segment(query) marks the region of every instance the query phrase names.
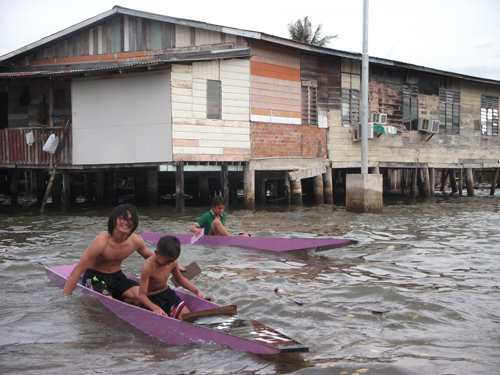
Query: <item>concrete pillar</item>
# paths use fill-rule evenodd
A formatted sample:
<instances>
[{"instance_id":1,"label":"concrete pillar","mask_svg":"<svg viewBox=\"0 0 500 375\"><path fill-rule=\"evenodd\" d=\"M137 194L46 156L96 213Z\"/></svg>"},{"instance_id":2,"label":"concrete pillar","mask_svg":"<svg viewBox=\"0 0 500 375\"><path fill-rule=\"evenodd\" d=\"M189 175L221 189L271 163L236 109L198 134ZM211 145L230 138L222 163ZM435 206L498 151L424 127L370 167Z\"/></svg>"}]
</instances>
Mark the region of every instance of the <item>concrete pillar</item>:
<instances>
[{"instance_id":1,"label":"concrete pillar","mask_svg":"<svg viewBox=\"0 0 500 375\"><path fill-rule=\"evenodd\" d=\"M440 191L444 193L445 187L447 176L449 172L450 171L446 169L442 169L441 180L441 187Z\"/></svg>"},{"instance_id":2,"label":"concrete pillar","mask_svg":"<svg viewBox=\"0 0 500 375\"><path fill-rule=\"evenodd\" d=\"M19 171L16 167L15 169L12 169L10 181L10 190L11 206L17 206L18 204L18 187Z\"/></svg>"},{"instance_id":3,"label":"concrete pillar","mask_svg":"<svg viewBox=\"0 0 500 375\"><path fill-rule=\"evenodd\" d=\"M96 203L104 204L107 202L106 185L107 178L106 177L106 172L104 171L100 171L95 173L95 197Z\"/></svg>"},{"instance_id":4,"label":"concrete pillar","mask_svg":"<svg viewBox=\"0 0 500 375\"><path fill-rule=\"evenodd\" d=\"M467 193L467 196L471 197L474 196L474 183L473 178L474 180L473 173L473 169L471 168L466 168L465 177Z\"/></svg>"},{"instance_id":5,"label":"concrete pillar","mask_svg":"<svg viewBox=\"0 0 500 375\"><path fill-rule=\"evenodd\" d=\"M184 163L183 161L179 161L176 166L176 211L179 213L184 211L185 202L184 201Z\"/></svg>"},{"instance_id":6,"label":"concrete pillar","mask_svg":"<svg viewBox=\"0 0 500 375\"><path fill-rule=\"evenodd\" d=\"M346 211L360 213L379 213L382 211L383 203L383 176L380 174L348 174L346 180Z\"/></svg>"},{"instance_id":7,"label":"concrete pillar","mask_svg":"<svg viewBox=\"0 0 500 375\"><path fill-rule=\"evenodd\" d=\"M333 190L332 173L332 169L329 167L327 167L327 171L326 173L322 175L323 180L324 202L324 203L329 204L333 204Z\"/></svg>"},{"instance_id":8,"label":"concrete pillar","mask_svg":"<svg viewBox=\"0 0 500 375\"><path fill-rule=\"evenodd\" d=\"M243 175L244 181L244 208L250 210L255 210L255 171L250 169L249 163L244 165Z\"/></svg>"},{"instance_id":9,"label":"concrete pillar","mask_svg":"<svg viewBox=\"0 0 500 375\"><path fill-rule=\"evenodd\" d=\"M493 179L491 184L490 195L494 195L495 193L495 189L497 184L499 172L499 168L496 168L494 174Z\"/></svg>"},{"instance_id":10,"label":"concrete pillar","mask_svg":"<svg viewBox=\"0 0 500 375\"><path fill-rule=\"evenodd\" d=\"M324 194L323 179L323 175L319 175L314 177L313 178L313 191L315 202L316 205L324 204Z\"/></svg>"},{"instance_id":11,"label":"concrete pillar","mask_svg":"<svg viewBox=\"0 0 500 375\"><path fill-rule=\"evenodd\" d=\"M291 204L294 205L302 206L302 188L301 181L302 180L299 179L295 180L291 180Z\"/></svg>"},{"instance_id":12,"label":"concrete pillar","mask_svg":"<svg viewBox=\"0 0 500 375\"><path fill-rule=\"evenodd\" d=\"M70 174L68 170L67 170L62 173L62 212L67 212L71 205L71 193Z\"/></svg>"},{"instance_id":13,"label":"concrete pillar","mask_svg":"<svg viewBox=\"0 0 500 375\"><path fill-rule=\"evenodd\" d=\"M426 198L431 198L432 196L431 191L431 187L429 175L429 171L427 167L425 167L419 169L420 184L419 189L419 196Z\"/></svg>"},{"instance_id":14,"label":"concrete pillar","mask_svg":"<svg viewBox=\"0 0 500 375\"><path fill-rule=\"evenodd\" d=\"M149 206L153 206L158 205L158 173L156 169L148 169L147 172L147 203Z\"/></svg>"}]
</instances>

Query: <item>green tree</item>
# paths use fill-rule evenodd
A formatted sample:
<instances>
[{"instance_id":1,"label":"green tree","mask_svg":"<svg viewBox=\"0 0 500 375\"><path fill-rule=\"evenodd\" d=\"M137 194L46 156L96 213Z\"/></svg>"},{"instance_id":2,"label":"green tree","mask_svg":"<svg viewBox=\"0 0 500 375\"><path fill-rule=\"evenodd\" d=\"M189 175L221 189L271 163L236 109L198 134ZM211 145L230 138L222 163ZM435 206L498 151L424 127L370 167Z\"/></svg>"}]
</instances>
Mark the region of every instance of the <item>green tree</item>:
<instances>
[{"instance_id":1,"label":"green tree","mask_svg":"<svg viewBox=\"0 0 500 375\"><path fill-rule=\"evenodd\" d=\"M290 39L300 42L314 45L322 47L329 45L332 39L336 39L339 35L327 35L323 37L321 36L322 30L322 24L319 25L314 33L312 31L312 25L307 16L302 19L290 22L287 27L288 27L289 35Z\"/></svg>"}]
</instances>

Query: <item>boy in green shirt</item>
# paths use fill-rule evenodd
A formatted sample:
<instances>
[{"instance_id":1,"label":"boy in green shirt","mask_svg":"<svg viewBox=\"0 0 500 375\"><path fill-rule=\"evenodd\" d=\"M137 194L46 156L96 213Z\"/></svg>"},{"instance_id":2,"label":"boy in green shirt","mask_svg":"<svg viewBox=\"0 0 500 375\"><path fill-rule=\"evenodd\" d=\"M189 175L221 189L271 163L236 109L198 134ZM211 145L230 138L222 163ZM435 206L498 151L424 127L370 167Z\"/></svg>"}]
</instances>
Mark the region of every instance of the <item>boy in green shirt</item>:
<instances>
[{"instance_id":1,"label":"boy in green shirt","mask_svg":"<svg viewBox=\"0 0 500 375\"><path fill-rule=\"evenodd\" d=\"M204 235L215 235L230 236L230 235L224 226L226 218L225 207L225 201L223 197L217 195L213 198L211 206L211 210L202 215L198 220L198 221L191 226L190 231L194 233L197 237L202 230L204 230Z\"/></svg>"},{"instance_id":2,"label":"boy in green shirt","mask_svg":"<svg viewBox=\"0 0 500 375\"><path fill-rule=\"evenodd\" d=\"M197 222L190 227L190 231L194 233L197 237L202 230L204 230L204 235L231 236L225 227L224 227L226 219L225 206L225 201L223 197L215 195L213 199L211 206L211 210L207 212L200 217ZM250 237L248 236L250 235L241 233L240 236Z\"/></svg>"}]
</instances>

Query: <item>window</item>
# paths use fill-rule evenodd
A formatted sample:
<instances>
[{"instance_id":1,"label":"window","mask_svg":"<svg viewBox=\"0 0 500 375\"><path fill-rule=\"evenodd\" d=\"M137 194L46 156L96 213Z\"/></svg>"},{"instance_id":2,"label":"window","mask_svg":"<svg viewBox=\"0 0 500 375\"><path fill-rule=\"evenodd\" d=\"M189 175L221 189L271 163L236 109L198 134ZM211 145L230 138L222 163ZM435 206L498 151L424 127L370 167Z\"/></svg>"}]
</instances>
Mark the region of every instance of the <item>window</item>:
<instances>
[{"instance_id":1,"label":"window","mask_svg":"<svg viewBox=\"0 0 500 375\"><path fill-rule=\"evenodd\" d=\"M342 122L343 126L356 126L360 121L360 90L352 89L342 88Z\"/></svg>"},{"instance_id":2,"label":"window","mask_svg":"<svg viewBox=\"0 0 500 375\"><path fill-rule=\"evenodd\" d=\"M403 125L406 130L418 130L418 86L413 84L407 84L409 83L403 85Z\"/></svg>"},{"instance_id":3,"label":"window","mask_svg":"<svg viewBox=\"0 0 500 375\"><path fill-rule=\"evenodd\" d=\"M481 98L481 134L483 135L498 136L499 114L499 99L498 97L482 95Z\"/></svg>"},{"instance_id":4,"label":"window","mask_svg":"<svg viewBox=\"0 0 500 375\"><path fill-rule=\"evenodd\" d=\"M221 119L221 81L215 80L207 80L207 119Z\"/></svg>"},{"instance_id":5,"label":"window","mask_svg":"<svg viewBox=\"0 0 500 375\"><path fill-rule=\"evenodd\" d=\"M460 92L458 91L446 89L439 89L439 106L440 134L460 134Z\"/></svg>"},{"instance_id":6,"label":"window","mask_svg":"<svg viewBox=\"0 0 500 375\"><path fill-rule=\"evenodd\" d=\"M303 82L301 98L301 121L302 125L317 125L318 123L317 93L317 87L314 87L315 82L307 81L309 82Z\"/></svg>"}]
</instances>

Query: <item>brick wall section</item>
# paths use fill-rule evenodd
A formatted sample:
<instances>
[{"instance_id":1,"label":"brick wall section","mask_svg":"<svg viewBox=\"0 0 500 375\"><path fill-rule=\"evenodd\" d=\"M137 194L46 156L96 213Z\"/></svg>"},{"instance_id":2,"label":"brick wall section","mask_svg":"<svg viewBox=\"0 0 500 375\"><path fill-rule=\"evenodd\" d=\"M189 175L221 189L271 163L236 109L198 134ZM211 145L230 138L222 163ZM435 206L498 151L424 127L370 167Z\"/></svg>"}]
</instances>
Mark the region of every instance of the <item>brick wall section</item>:
<instances>
[{"instance_id":1,"label":"brick wall section","mask_svg":"<svg viewBox=\"0 0 500 375\"><path fill-rule=\"evenodd\" d=\"M322 129L315 127L289 125L273 124L271 128L268 123L251 123L251 142L252 158L275 157L286 157L327 158L327 153L326 149L327 141L327 136L326 129Z\"/></svg>"}]
</instances>

